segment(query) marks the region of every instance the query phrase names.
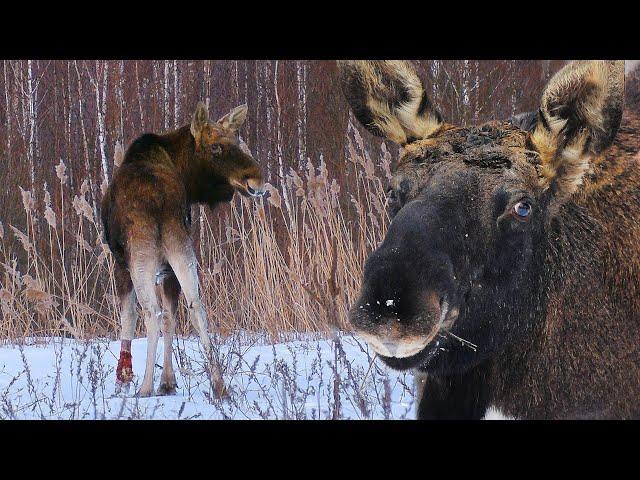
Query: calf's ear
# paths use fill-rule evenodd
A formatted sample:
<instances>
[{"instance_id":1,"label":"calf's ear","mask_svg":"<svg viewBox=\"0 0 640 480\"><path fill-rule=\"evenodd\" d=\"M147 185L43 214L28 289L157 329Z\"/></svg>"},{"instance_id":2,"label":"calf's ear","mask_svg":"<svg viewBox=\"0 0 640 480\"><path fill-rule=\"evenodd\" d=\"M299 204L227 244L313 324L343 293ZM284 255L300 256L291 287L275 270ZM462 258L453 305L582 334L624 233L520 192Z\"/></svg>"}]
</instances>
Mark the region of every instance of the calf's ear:
<instances>
[{"instance_id":1,"label":"calf's ear","mask_svg":"<svg viewBox=\"0 0 640 480\"><path fill-rule=\"evenodd\" d=\"M193 116L190 128L191 133L196 141L196 145L200 144L202 130L208 122L208 110L206 104L200 100L197 105L196 109Z\"/></svg>"},{"instance_id":2,"label":"calf's ear","mask_svg":"<svg viewBox=\"0 0 640 480\"><path fill-rule=\"evenodd\" d=\"M374 135L384 137L400 145L404 145L413 141L429 137L439 130L443 122L440 114L427 97L424 87L411 64L406 61L338 61L339 76L343 92L353 113L360 123Z\"/></svg>"},{"instance_id":3,"label":"calf's ear","mask_svg":"<svg viewBox=\"0 0 640 480\"><path fill-rule=\"evenodd\" d=\"M541 183L544 188L553 187L554 195L566 199L579 188L585 173L589 170L591 159L605 150L613 141L621 121L623 107L624 85L624 61L576 61L568 64L553 76L544 90L536 124L530 136L530 141L533 147L540 155L540 164L538 168Z\"/></svg>"},{"instance_id":4,"label":"calf's ear","mask_svg":"<svg viewBox=\"0 0 640 480\"><path fill-rule=\"evenodd\" d=\"M236 133L246 120L248 107L245 103L233 109L228 113L218 120L218 123L224 127L232 130Z\"/></svg>"}]
</instances>

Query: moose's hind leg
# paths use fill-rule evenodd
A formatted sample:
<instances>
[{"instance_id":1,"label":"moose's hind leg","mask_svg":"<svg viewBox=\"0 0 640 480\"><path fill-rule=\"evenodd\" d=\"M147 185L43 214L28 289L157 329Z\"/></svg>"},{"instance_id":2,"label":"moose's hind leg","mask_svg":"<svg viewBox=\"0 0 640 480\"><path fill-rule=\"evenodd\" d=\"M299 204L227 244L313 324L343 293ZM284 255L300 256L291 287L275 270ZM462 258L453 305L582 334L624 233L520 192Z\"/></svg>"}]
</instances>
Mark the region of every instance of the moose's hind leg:
<instances>
[{"instance_id":1,"label":"moose's hind leg","mask_svg":"<svg viewBox=\"0 0 640 480\"><path fill-rule=\"evenodd\" d=\"M159 263L154 253L148 253L144 252L137 255L132 255L133 258L130 263L130 271L137 298L143 309L147 336L147 352L145 372L142 384L137 396L151 396L153 392L153 379L155 360L160 332L160 325L162 318L162 310L159 304L155 286L156 279Z\"/></svg>"},{"instance_id":2,"label":"moose's hind leg","mask_svg":"<svg viewBox=\"0 0 640 480\"><path fill-rule=\"evenodd\" d=\"M119 299L120 307L121 333L120 331L121 345L120 355L116 370L116 378L118 386L128 385L133 377L131 349L131 343L135 332L137 321L136 300L136 296L129 272L126 268L116 262L114 272L117 294Z\"/></svg>"},{"instance_id":3,"label":"moose's hind leg","mask_svg":"<svg viewBox=\"0 0 640 480\"><path fill-rule=\"evenodd\" d=\"M207 361L207 368L211 377L215 393L220 397L225 397L226 391L217 359L214 353L208 333L208 324L206 312L200 298L196 256L189 238L185 236L174 238L164 246L167 260L171 266L185 295L190 319L199 334L201 342L204 348Z\"/></svg>"},{"instance_id":4,"label":"moose's hind leg","mask_svg":"<svg viewBox=\"0 0 640 480\"><path fill-rule=\"evenodd\" d=\"M175 331L176 321L176 316L180 291L180 285L175 275L172 271L163 278L161 292L164 315L161 327L163 335L164 346L163 361L163 366L158 393L162 395L175 394L177 385L175 374L172 363L172 344Z\"/></svg>"}]
</instances>

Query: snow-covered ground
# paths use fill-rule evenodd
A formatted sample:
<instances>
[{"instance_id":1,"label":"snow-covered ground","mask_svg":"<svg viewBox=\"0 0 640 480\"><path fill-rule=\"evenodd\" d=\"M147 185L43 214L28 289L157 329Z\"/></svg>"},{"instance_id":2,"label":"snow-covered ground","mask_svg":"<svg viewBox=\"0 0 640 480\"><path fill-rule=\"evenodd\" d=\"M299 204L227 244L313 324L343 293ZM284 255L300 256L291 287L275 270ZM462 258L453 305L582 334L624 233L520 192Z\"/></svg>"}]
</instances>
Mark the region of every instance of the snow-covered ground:
<instances>
[{"instance_id":1,"label":"snow-covered ground","mask_svg":"<svg viewBox=\"0 0 640 480\"><path fill-rule=\"evenodd\" d=\"M364 342L350 335L341 335L335 340L309 338L271 345L255 335L237 334L223 342L219 349L226 383L231 392L230 400L220 401L211 397L210 383L205 375L198 341L194 339L177 339L174 343L174 363L178 384L177 395L137 398L134 394L143 375L146 347L146 339L134 340L132 349L135 379L129 392L115 392L115 368L119 351L119 342L100 340L85 342L59 338L35 341L23 346L8 345L0 346L0 418L37 419L224 419L332 419L402 419L415 417L413 375L409 372L395 372L384 366L379 360L372 363L373 354ZM157 365L162 365L162 342L158 342ZM157 389L161 370L157 366L155 384Z\"/></svg>"}]
</instances>

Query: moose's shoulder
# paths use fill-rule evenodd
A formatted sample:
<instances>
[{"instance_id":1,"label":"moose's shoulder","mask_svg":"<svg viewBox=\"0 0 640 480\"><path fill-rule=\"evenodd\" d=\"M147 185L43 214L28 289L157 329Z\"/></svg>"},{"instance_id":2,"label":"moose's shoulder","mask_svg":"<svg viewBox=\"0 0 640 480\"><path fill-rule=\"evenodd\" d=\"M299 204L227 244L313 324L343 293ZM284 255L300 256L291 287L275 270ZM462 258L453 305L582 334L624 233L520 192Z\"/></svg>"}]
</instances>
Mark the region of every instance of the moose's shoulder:
<instances>
[{"instance_id":1,"label":"moose's shoulder","mask_svg":"<svg viewBox=\"0 0 640 480\"><path fill-rule=\"evenodd\" d=\"M133 141L127 150L123 161L123 165L143 161L154 163L162 163L169 160L169 154L167 150L166 140L162 136L151 133L145 133Z\"/></svg>"}]
</instances>

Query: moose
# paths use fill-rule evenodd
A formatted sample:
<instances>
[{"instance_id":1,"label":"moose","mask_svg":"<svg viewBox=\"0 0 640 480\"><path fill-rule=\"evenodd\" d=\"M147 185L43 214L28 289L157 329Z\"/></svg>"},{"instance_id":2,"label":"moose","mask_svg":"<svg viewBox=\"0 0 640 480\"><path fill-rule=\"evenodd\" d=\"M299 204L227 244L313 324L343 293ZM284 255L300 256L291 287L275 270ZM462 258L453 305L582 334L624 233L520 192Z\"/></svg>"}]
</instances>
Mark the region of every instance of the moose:
<instances>
[{"instance_id":1,"label":"moose","mask_svg":"<svg viewBox=\"0 0 640 480\"><path fill-rule=\"evenodd\" d=\"M388 193L388 209L391 220L384 240L366 261L359 298L350 308L349 319L356 333L366 340L383 362L396 370L414 369L418 393L417 414L418 419L481 419L489 407L516 419L640 418L640 154L640 114L623 110L624 61L576 61L567 64L551 78L543 91L539 109L501 121L491 121L475 127L458 127L447 123L429 98L412 64L404 61L339 61L339 81L354 116L369 131L399 145L399 158L394 161Z\"/></svg>"},{"instance_id":2,"label":"moose","mask_svg":"<svg viewBox=\"0 0 640 480\"><path fill-rule=\"evenodd\" d=\"M121 314L121 351L116 373L117 383L127 386L133 378L131 345L137 323L136 298L142 307L148 340L145 375L137 395L148 396L153 395L153 377L158 340L161 330L164 338L164 360L158 393L163 395L176 393L176 379L172 364L172 346L179 295L182 289L185 295L190 320L198 333L207 358L207 368L217 396L223 397L226 393L219 365L213 357L206 313L200 298L196 256L190 236L192 204L206 204L212 208L219 203L231 201L235 191L245 196L261 196L265 191L261 169L239 138L238 131L246 119L247 105L239 106L217 121L209 121L207 105L200 101L190 124L161 135L147 133L136 139L129 147L103 198L101 210L106 242L115 258L115 279ZM158 300L156 285L160 285L161 306Z\"/></svg>"}]
</instances>

